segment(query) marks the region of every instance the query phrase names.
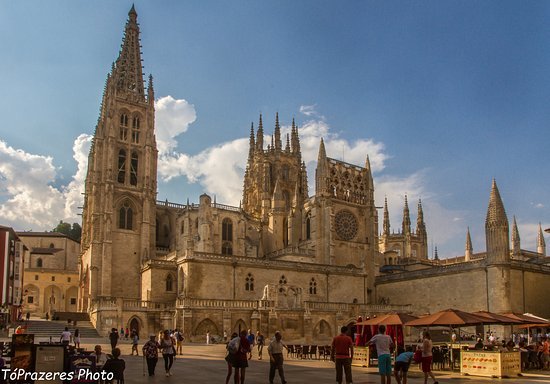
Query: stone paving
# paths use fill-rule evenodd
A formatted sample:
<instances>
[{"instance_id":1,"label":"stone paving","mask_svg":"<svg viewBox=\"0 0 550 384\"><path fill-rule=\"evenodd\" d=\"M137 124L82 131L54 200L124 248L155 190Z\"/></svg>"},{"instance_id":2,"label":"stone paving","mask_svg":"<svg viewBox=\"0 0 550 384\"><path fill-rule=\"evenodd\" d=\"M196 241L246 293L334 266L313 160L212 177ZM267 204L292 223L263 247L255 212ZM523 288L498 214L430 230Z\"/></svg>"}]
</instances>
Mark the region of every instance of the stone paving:
<instances>
[{"instance_id":1,"label":"stone paving","mask_svg":"<svg viewBox=\"0 0 550 384\"><path fill-rule=\"evenodd\" d=\"M119 345L126 363L125 384L142 383L152 384L161 383L167 384L174 383L202 383L206 384L217 383L224 384L227 371L227 365L224 359L226 346L218 344L211 345L199 344L184 344L183 355L176 358L172 371L174 375L166 378L162 358L159 359L155 377L148 377L142 356L130 356L131 346L130 341L124 341ZM308 383L319 384L335 384L335 377L334 364L328 360L317 360L285 359L285 375L289 384L304 384ZM532 383L550 383L550 371L531 371L522 377L501 379L462 376L458 373L444 372L434 372L440 384L449 383L485 384L495 382L511 384ZM246 383L250 384L263 383L268 383L269 360L265 347L263 360L259 360L255 350L246 372ZM381 383L376 368L353 367L354 384ZM84 339L82 346L91 350L95 344L101 344L107 352L110 348L107 338L100 339ZM423 375L415 367L409 373L408 384L423 384ZM275 383L280 383L280 379L276 373ZM397 382L392 376L392 384ZM430 378L429 384L433 384Z\"/></svg>"}]
</instances>

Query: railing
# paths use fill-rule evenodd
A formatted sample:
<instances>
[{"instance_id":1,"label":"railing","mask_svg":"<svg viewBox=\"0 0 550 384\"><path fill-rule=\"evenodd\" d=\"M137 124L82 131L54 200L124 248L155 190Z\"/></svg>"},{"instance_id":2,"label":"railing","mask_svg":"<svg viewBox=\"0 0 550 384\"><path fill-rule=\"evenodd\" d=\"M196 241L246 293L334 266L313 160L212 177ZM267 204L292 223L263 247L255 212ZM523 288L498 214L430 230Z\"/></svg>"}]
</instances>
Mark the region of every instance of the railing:
<instances>
[{"instance_id":1,"label":"railing","mask_svg":"<svg viewBox=\"0 0 550 384\"><path fill-rule=\"evenodd\" d=\"M200 299L182 298L178 298L176 304L176 308L215 308L226 309L257 309L259 306L259 301L255 300L229 300L207 299ZM266 301L262 301L262 304L266 304Z\"/></svg>"},{"instance_id":2,"label":"railing","mask_svg":"<svg viewBox=\"0 0 550 384\"><path fill-rule=\"evenodd\" d=\"M199 208L201 204L190 203L192 204L184 204L174 203L167 201L161 201L157 200L155 204L159 207L163 207L174 208L184 210L188 209L195 210ZM211 207L218 209L239 212L241 211L241 208L239 207L216 203L211 203Z\"/></svg>"},{"instance_id":3,"label":"railing","mask_svg":"<svg viewBox=\"0 0 550 384\"><path fill-rule=\"evenodd\" d=\"M212 203L211 206L214 208L231 211L240 212L241 210L241 208L239 207L231 206L223 204L216 203Z\"/></svg>"},{"instance_id":4,"label":"railing","mask_svg":"<svg viewBox=\"0 0 550 384\"><path fill-rule=\"evenodd\" d=\"M408 279L423 278L443 274L461 272L479 268L484 263L484 259L471 260L473 261L454 264L434 266L435 267L412 271L401 272L389 275L379 276L376 277L376 282L379 283L399 280L404 279Z\"/></svg>"},{"instance_id":5,"label":"railing","mask_svg":"<svg viewBox=\"0 0 550 384\"><path fill-rule=\"evenodd\" d=\"M289 255L298 256L306 256L311 257L315 256L315 251L307 248L303 248L296 246L290 246L292 247L287 247L270 253L265 256L269 259L277 258L283 256Z\"/></svg>"}]
</instances>

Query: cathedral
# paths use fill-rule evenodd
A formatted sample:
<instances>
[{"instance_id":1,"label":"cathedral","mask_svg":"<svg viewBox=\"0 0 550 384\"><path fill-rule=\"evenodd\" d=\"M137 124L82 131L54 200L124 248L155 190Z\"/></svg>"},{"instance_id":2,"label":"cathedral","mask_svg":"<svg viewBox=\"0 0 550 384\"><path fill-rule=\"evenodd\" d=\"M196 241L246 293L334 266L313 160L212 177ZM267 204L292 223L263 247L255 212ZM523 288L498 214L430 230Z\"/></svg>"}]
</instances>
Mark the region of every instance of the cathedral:
<instances>
[{"instance_id":1,"label":"cathedral","mask_svg":"<svg viewBox=\"0 0 550 384\"><path fill-rule=\"evenodd\" d=\"M503 299L489 309L520 310L512 280L520 269L524 280L532 274L548 287L550 272L544 252L527 254L519 248L519 234L511 252L508 248L508 225L503 206L494 183L488 217L487 253L470 254L451 263L428 258L426 227L420 200L417 207L416 228L412 230L407 198L404 202L402 229L391 234L387 201L384 206L382 230L379 234L377 208L374 202L374 185L368 154L363 165L350 164L328 157L322 139L319 144L314 195L308 195L308 177L301 153L299 128L293 120L290 133L283 137L278 115L274 116L274 127L264 134L264 117L260 115L256 127L250 129L248 159L244 176L242 201L239 207L220 204L204 193L196 203L175 203L157 200L157 149L155 137L154 89L152 75L145 86L141 63L140 34L136 11L133 6L128 15L121 51L107 78L88 161L83 215L78 304L79 310L89 313L92 322L101 333L123 326L149 333L168 328L181 329L188 340L203 340L205 334L218 335L244 329L260 330L269 337L277 330L283 330L286 339L307 342L327 342L343 324L353 324L359 315L396 311L420 313L426 306L411 289L420 278L424 288L444 286L442 290L431 289L426 295L436 295L430 309L455 305L463 298L449 283L468 286L470 291L484 287L459 277L465 271L487 271L483 281L487 293ZM529 294L525 280L523 284L524 309L531 309ZM530 263L535 258L544 262Z\"/></svg>"}]
</instances>

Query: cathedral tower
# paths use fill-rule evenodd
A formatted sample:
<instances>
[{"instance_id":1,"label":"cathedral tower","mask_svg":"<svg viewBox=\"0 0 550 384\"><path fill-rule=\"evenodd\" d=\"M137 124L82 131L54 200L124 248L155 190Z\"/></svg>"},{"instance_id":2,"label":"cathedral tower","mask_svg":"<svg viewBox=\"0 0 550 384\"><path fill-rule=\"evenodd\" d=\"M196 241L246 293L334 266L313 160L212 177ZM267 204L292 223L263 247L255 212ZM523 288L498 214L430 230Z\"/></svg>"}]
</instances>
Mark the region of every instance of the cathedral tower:
<instances>
[{"instance_id":1,"label":"cathedral tower","mask_svg":"<svg viewBox=\"0 0 550 384\"><path fill-rule=\"evenodd\" d=\"M286 136L286 144L283 148L278 112L275 119L274 135L271 136L271 144L264 148L264 130L262 116L260 116L255 140L253 127L251 127L248 158L244 180L242 208L248 217L257 222L262 234L262 245L259 256L267 255L273 252L289 246L297 246L300 240L304 239L301 210L304 202L308 198L307 177L305 166L302 162L298 129L293 119L290 134Z\"/></svg>"},{"instance_id":2,"label":"cathedral tower","mask_svg":"<svg viewBox=\"0 0 550 384\"><path fill-rule=\"evenodd\" d=\"M93 300L102 297L118 297L139 299L141 295L140 274L142 262L152 256L155 248L155 210L157 179L157 150L154 132L154 93L151 75L146 90L144 85L140 47L140 33L136 12L133 6L128 14L121 50L107 78L100 109L100 114L90 149L85 187L85 197L83 213L82 257L81 270L81 310L88 309Z\"/></svg>"}]
</instances>

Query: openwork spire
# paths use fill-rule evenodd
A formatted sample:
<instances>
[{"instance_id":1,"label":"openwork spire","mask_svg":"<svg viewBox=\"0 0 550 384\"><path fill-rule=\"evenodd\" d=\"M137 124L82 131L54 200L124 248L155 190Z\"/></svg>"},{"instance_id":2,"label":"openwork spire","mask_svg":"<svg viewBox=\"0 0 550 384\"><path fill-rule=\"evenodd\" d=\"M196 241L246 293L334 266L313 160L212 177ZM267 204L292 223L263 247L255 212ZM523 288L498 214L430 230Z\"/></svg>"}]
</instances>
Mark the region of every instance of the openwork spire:
<instances>
[{"instance_id":1,"label":"openwork spire","mask_svg":"<svg viewBox=\"0 0 550 384\"><path fill-rule=\"evenodd\" d=\"M126 24L125 29L122 46L121 50L115 64L112 75L113 80L118 94L125 94L131 97L137 101L145 101L144 84L142 68L142 64L140 47L139 26L137 22L137 13L133 5L128 14L129 18Z\"/></svg>"},{"instance_id":2,"label":"openwork spire","mask_svg":"<svg viewBox=\"0 0 550 384\"><path fill-rule=\"evenodd\" d=\"M465 261L470 261L473 253L473 249L470 232L468 227L466 236L465 253Z\"/></svg>"},{"instance_id":3,"label":"openwork spire","mask_svg":"<svg viewBox=\"0 0 550 384\"><path fill-rule=\"evenodd\" d=\"M513 219L512 234L511 243L512 253L515 255L519 255L521 247L520 242L520 238L519 231L517 225L516 218L514 215Z\"/></svg>"},{"instance_id":4,"label":"openwork spire","mask_svg":"<svg viewBox=\"0 0 550 384\"><path fill-rule=\"evenodd\" d=\"M262 114L260 114L259 119L258 129L256 139L256 147L258 151L263 151L263 140L264 134L263 129Z\"/></svg>"},{"instance_id":5,"label":"openwork spire","mask_svg":"<svg viewBox=\"0 0 550 384\"><path fill-rule=\"evenodd\" d=\"M276 114L275 130L274 133L275 145L275 149L279 151L282 149L282 145L280 128L278 112Z\"/></svg>"},{"instance_id":6,"label":"openwork spire","mask_svg":"<svg viewBox=\"0 0 550 384\"><path fill-rule=\"evenodd\" d=\"M419 198L418 207L417 218L416 233L418 234L422 234L426 233L426 228L423 215L423 210L421 201Z\"/></svg>"}]
</instances>

